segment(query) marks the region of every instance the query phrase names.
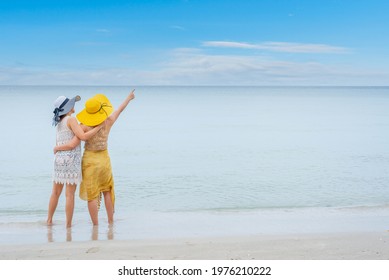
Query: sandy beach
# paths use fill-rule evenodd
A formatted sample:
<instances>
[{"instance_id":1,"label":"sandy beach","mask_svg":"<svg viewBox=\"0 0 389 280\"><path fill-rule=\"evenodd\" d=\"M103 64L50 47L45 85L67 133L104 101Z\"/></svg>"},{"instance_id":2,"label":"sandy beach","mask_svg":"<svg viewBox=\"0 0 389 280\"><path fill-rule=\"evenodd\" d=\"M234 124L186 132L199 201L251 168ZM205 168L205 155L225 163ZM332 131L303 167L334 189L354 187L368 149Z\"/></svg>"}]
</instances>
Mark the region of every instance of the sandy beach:
<instances>
[{"instance_id":1,"label":"sandy beach","mask_svg":"<svg viewBox=\"0 0 389 280\"><path fill-rule=\"evenodd\" d=\"M206 260L210 259L231 260L251 260L255 259L270 260L389 260L389 231L384 232L350 233L324 234L288 235L265 235L249 236L194 238L147 240L116 240L73 242L63 242L28 245L18 245L2 246L0 253L0 258L4 260L68 260L158 260Z\"/></svg>"}]
</instances>

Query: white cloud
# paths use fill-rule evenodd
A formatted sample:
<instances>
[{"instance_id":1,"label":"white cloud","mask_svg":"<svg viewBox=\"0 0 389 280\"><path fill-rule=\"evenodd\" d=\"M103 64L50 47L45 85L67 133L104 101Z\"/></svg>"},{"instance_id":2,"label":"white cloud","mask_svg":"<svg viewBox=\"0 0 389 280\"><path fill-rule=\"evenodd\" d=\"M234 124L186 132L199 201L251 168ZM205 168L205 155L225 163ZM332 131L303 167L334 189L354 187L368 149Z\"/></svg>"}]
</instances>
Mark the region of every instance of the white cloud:
<instances>
[{"instance_id":1,"label":"white cloud","mask_svg":"<svg viewBox=\"0 0 389 280\"><path fill-rule=\"evenodd\" d=\"M232 48L253 49L268 51L276 52L299 53L345 53L349 52L349 49L342 47L334 46L323 44L306 44L302 43L280 42L266 42L258 44L253 44L241 42L225 41L207 41L203 42L203 46L212 47Z\"/></svg>"},{"instance_id":2,"label":"white cloud","mask_svg":"<svg viewBox=\"0 0 389 280\"><path fill-rule=\"evenodd\" d=\"M375 85L386 86L389 79L389 72L386 70L359 68L354 65L345 65L315 62L311 61L300 62L284 60L256 55L210 55L199 49L176 49L165 55L159 55L163 60L157 64L146 67L152 70L142 70L138 68L98 67L83 67L48 69L50 68L34 68L23 65L15 67L0 68L0 84L37 85L254 85L286 85Z\"/></svg>"},{"instance_id":3,"label":"white cloud","mask_svg":"<svg viewBox=\"0 0 389 280\"><path fill-rule=\"evenodd\" d=\"M294 62L259 56L223 55L213 55L207 54L198 49L177 49L172 51L167 61L163 63L154 71L142 72L137 72L137 78L145 84L152 83L156 85L273 85L387 85L386 81L389 76L388 72L361 70L346 65L324 64L316 62Z\"/></svg>"},{"instance_id":4,"label":"white cloud","mask_svg":"<svg viewBox=\"0 0 389 280\"><path fill-rule=\"evenodd\" d=\"M172 53L171 60L162 66L159 71L149 74L153 76L154 81L158 81L165 84L175 84L173 83L196 85L194 84L210 85L214 84L219 85L268 85L273 84L275 85L297 83L305 83L309 80L317 73L323 73L323 65L312 63L298 63L285 61L271 60L267 58L259 56L207 55L198 50L182 49L177 49Z\"/></svg>"}]
</instances>

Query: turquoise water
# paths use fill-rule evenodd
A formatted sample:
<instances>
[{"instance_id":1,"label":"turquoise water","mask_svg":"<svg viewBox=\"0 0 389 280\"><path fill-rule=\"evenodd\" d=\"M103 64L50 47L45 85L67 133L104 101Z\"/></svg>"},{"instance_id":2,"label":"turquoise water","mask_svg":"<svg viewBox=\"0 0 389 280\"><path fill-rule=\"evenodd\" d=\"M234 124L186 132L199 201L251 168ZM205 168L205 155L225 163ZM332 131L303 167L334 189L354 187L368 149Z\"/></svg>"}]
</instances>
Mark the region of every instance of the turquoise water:
<instances>
[{"instance_id":1,"label":"turquoise water","mask_svg":"<svg viewBox=\"0 0 389 280\"><path fill-rule=\"evenodd\" d=\"M114 172L117 200L117 221L116 236L121 236L120 228L138 237L154 234L169 235L169 230L184 233L188 223L182 229L179 225L188 219L203 225L212 220L238 220L244 215L256 215L252 213L295 211L309 212L313 209L365 209L381 209L385 213L389 207L389 87L136 87L136 98L121 116L111 133L109 147ZM44 224L52 184L51 179L53 160L52 150L55 140L55 129L51 126L52 104L58 95L73 96L78 93L83 99L76 106L76 112L81 110L86 99L97 93L105 93L117 108L130 89L125 87L29 87L1 86L0 91L3 107L3 121L0 169L0 227L3 233L3 239L21 243L25 237L13 234L22 227L34 232L46 231ZM90 236L90 224L85 202L77 198L74 230L82 236ZM64 235L64 196L55 215L58 226L54 230ZM101 219L104 225L105 214L102 208ZM164 221L170 221L164 231ZM106 235L105 229L98 234Z\"/></svg>"}]
</instances>

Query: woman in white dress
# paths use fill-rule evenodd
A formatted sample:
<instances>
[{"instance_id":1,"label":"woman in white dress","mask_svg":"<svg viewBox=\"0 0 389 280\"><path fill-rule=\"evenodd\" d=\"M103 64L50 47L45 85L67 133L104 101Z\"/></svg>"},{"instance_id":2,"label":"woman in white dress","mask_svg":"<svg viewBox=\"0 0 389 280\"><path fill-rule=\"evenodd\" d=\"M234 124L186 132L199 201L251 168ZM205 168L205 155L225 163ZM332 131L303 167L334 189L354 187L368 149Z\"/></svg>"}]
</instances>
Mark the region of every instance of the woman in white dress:
<instances>
[{"instance_id":1,"label":"woman in white dress","mask_svg":"<svg viewBox=\"0 0 389 280\"><path fill-rule=\"evenodd\" d=\"M66 213L66 227L71 227L74 208L74 196L77 185L81 182L82 178L81 163L81 152L80 141L72 141L72 149L65 151L59 151L55 153L54 165L53 184L52 192L49 203L48 212L47 225L53 225L53 217L63 188L66 183L66 205L65 209ZM75 136L81 140L87 140L96 134L100 130L102 126L98 126L91 130L85 133L77 121L75 117L71 116L75 111L74 108L75 103L81 99L80 96L76 96L70 99L63 96L59 96L54 103L55 108L54 111L53 123L56 127L56 145L62 145L69 142Z\"/></svg>"}]
</instances>

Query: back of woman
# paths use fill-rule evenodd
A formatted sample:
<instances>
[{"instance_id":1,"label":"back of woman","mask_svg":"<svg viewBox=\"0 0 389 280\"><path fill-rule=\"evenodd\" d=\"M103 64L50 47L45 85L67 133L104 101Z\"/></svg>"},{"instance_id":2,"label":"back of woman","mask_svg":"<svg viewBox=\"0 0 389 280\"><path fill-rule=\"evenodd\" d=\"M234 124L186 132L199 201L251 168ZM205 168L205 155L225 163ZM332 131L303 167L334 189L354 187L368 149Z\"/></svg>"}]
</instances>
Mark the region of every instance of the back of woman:
<instances>
[{"instance_id":1,"label":"back of woman","mask_svg":"<svg viewBox=\"0 0 389 280\"><path fill-rule=\"evenodd\" d=\"M84 131L88 131L97 125L103 126L100 131L86 142L82 162L82 168L83 180L80 189L80 198L84 200L88 201L88 208L93 225L98 225L98 213L103 195L109 224L113 224L115 198L114 183L110 158L108 152L108 139L111 128L131 100L135 98L133 90L115 112L112 105L106 96L99 93L85 103L85 108L77 116L78 120L83 124Z\"/></svg>"}]
</instances>

